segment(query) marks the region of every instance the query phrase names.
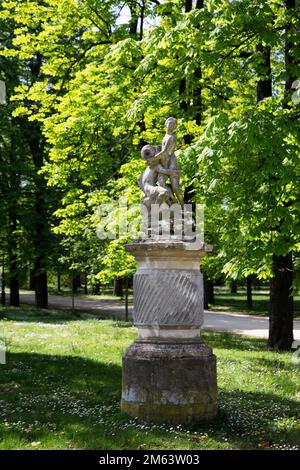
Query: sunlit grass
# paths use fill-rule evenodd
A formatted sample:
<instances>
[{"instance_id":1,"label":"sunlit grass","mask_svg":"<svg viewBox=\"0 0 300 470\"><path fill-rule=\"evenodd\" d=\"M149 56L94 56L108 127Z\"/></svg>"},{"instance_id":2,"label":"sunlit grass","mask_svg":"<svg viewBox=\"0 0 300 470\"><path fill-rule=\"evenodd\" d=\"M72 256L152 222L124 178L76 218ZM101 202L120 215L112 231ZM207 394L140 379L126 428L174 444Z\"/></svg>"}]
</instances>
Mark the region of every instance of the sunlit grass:
<instances>
[{"instance_id":1,"label":"sunlit grass","mask_svg":"<svg viewBox=\"0 0 300 470\"><path fill-rule=\"evenodd\" d=\"M68 312L48 311L24 308L0 310L5 317L0 323L0 338L5 341L8 349L6 365L0 365L0 449L233 449L296 448L300 441L299 420L299 366L291 361L291 354L266 351L264 340L223 333L203 333L204 338L213 348L218 360L218 376L220 413L217 420L210 424L195 423L189 426L159 426L138 422L129 418L120 412L121 372L121 359L126 349L136 336L133 325L111 320L101 320L75 316Z\"/></svg>"}]
</instances>

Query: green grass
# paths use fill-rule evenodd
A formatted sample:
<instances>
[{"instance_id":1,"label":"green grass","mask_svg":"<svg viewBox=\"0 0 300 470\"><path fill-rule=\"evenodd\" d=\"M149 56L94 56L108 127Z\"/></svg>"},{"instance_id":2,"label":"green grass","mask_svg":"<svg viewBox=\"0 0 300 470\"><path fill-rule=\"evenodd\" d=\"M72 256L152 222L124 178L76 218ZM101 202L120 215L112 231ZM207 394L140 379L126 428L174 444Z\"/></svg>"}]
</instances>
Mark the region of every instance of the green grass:
<instances>
[{"instance_id":1,"label":"green grass","mask_svg":"<svg viewBox=\"0 0 300 470\"><path fill-rule=\"evenodd\" d=\"M0 312L5 318L0 321L0 337L5 340L8 351L6 365L0 365L0 449L270 449L296 448L300 441L299 418L299 366L291 361L291 354L266 351L265 340L248 338L231 334L205 333L204 338L213 348L218 358L219 416L215 422L210 424L195 423L189 426L160 426L138 422L122 414L119 409L121 386L121 358L128 345L134 340L136 333L134 327L111 319L101 320L75 316L63 311L44 311L31 308L12 309L3 307Z\"/></svg>"},{"instance_id":2,"label":"green grass","mask_svg":"<svg viewBox=\"0 0 300 470\"><path fill-rule=\"evenodd\" d=\"M243 312L254 315L263 316L268 315L269 305L269 294L268 290L253 290L253 307L248 309L246 300L247 302L246 290L240 287L237 294L231 294L228 288L224 287L215 287L215 304L210 306L211 310L234 312ZM300 317L300 295L294 295L294 301L295 317Z\"/></svg>"}]
</instances>

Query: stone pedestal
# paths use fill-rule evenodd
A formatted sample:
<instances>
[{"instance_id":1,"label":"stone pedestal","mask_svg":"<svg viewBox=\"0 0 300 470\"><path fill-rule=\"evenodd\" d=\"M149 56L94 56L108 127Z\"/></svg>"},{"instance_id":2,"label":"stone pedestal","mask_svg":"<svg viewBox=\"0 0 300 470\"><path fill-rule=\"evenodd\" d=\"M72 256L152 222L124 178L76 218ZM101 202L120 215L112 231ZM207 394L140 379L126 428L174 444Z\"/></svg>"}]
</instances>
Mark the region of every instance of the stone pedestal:
<instances>
[{"instance_id":1,"label":"stone pedestal","mask_svg":"<svg viewBox=\"0 0 300 470\"><path fill-rule=\"evenodd\" d=\"M164 241L149 240L137 241L127 245L127 250L135 256L138 266L134 279L134 322L138 329L138 338L127 351L123 359L122 410L134 417L147 421L178 424L193 421L213 419L217 413L216 359L209 346L201 340L200 329L203 322L203 283L198 262L208 249L202 242Z\"/></svg>"}]
</instances>

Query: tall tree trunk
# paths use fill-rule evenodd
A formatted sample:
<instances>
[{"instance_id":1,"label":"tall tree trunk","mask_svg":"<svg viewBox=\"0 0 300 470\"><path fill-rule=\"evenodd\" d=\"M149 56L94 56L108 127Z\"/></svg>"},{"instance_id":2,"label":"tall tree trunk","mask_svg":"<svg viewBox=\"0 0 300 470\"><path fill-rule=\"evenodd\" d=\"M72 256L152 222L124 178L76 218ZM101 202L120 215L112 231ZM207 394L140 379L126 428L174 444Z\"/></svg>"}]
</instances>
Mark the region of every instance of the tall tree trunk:
<instances>
[{"instance_id":1,"label":"tall tree trunk","mask_svg":"<svg viewBox=\"0 0 300 470\"><path fill-rule=\"evenodd\" d=\"M88 293L88 276L86 271L84 274L84 294L87 295Z\"/></svg>"},{"instance_id":2,"label":"tall tree trunk","mask_svg":"<svg viewBox=\"0 0 300 470\"><path fill-rule=\"evenodd\" d=\"M3 255L2 266L1 284L1 305L3 305L4 306L6 302L5 285L5 264L4 257Z\"/></svg>"},{"instance_id":3,"label":"tall tree trunk","mask_svg":"<svg viewBox=\"0 0 300 470\"><path fill-rule=\"evenodd\" d=\"M16 237L17 223L16 215L13 207L9 212L9 230L8 251L9 273L10 301L10 305L17 307L20 305L19 286L18 258L17 251L18 249Z\"/></svg>"},{"instance_id":4,"label":"tall tree trunk","mask_svg":"<svg viewBox=\"0 0 300 470\"><path fill-rule=\"evenodd\" d=\"M251 308L253 307L252 290L252 276L250 275L248 275L246 279L247 289L247 307Z\"/></svg>"},{"instance_id":5,"label":"tall tree trunk","mask_svg":"<svg viewBox=\"0 0 300 470\"><path fill-rule=\"evenodd\" d=\"M93 285L92 292L93 295L99 295L101 292L101 285L99 281L95 281L97 282Z\"/></svg>"},{"instance_id":6,"label":"tall tree trunk","mask_svg":"<svg viewBox=\"0 0 300 470\"><path fill-rule=\"evenodd\" d=\"M293 272L293 264L292 255L290 252L288 255L282 256L273 255L273 261L272 268L274 275L270 285L270 315L269 336L268 345L272 348L282 350L290 350L293 340L293 299L292 294Z\"/></svg>"},{"instance_id":7,"label":"tall tree trunk","mask_svg":"<svg viewBox=\"0 0 300 470\"><path fill-rule=\"evenodd\" d=\"M48 308L48 294L47 271L47 253L49 249L49 229L48 225L46 201L47 187L44 177L38 173L43 165L43 139L40 128L38 126L31 129L32 134L29 141L34 164L36 172L35 179L35 209L34 232L34 238L33 236L35 254L34 265L34 282L36 305L39 308Z\"/></svg>"},{"instance_id":8,"label":"tall tree trunk","mask_svg":"<svg viewBox=\"0 0 300 470\"><path fill-rule=\"evenodd\" d=\"M36 256L34 265L35 279L35 296L36 306L39 308L48 308L48 296L47 279L47 275L44 263L44 259L40 256Z\"/></svg>"},{"instance_id":9,"label":"tall tree trunk","mask_svg":"<svg viewBox=\"0 0 300 470\"><path fill-rule=\"evenodd\" d=\"M34 263L35 294L36 306L40 308L48 308L48 302L47 263L49 248L49 232L47 210L47 185L44 176L39 173L44 163L44 153L45 143L40 124L36 122L26 121L27 130L27 139L31 153L33 163L35 170L35 195L34 206L35 212L33 241L35 254ZM31 61L29 65L33 81L39 80L42 63L42 57L38 52Z\"/></svg>"},{"instance_id":10,"label":"tall tree trunk","mask_svg":"<svg viewBox=\"0 0 300 470\"><path fill-rule=\"evenodd\" d=\"M137 2L133 1L130 1L128 5L128 6L130 10L130 14L131 16L129 24L129 30L130 36L135 37L137 37L138 27L138 22L139 18L138 11L138 6Z\"/></svg>"},{"instance_id":11,"label":"tall tree trunk","mask_svg":"<svg viewBox=\"0 0 300 470\"><path fill-rule=\"evenodd\" d=\"M9 280L10 292L10 306L12 306L19 307L20 303L19 289L18 268L17 264L16 255L13 253L9 253L10 278Z\"/></svg>"},{"instance_id":12,"label":"tall tree trunk","mask_svg":"<svg viewBox=\"0 0 300 470\"><path fill-rule=\"evenodd\" d=\"M45 212L44 202L42 199L41 188L37 188L36 199L36 214L35 241L35 252L36 254L34 262L34 281L36 305L39 308L48 308L48 294L47 269L47 243L46 239L47 221Z\"/></svg>"},{"instance_id":13,"label":"tall tree trunk","mask_svg":"<svg viewBox=\"0 0 300 470\"><path fill-rule=\"evenodd\" d=\"M195 113L195 119L197 124L201 126L202 118L202 87L200 81L202 77L202 70L200 66L196 68L194 75L197 84L193 92L193 109ZM187 78L183 77L180 82L179 87L179 96L183 97L186 92L187 86L186 79ZM185 96L180 102L179 106L181 111L187 112L189 107L189 103ZM188 13L192 10L193 2L192 0L185 0L185 13ZM202 9L204 6L204 0L198 0L196 3L195 9ZM190 145L192 140L190 135L186 134L183 138L186 145Z\"/></svg>"},{"instance_id":14,"label":"tall tree trunk","mask_svg":"<svg viewBox=\"0 0 300 470\"><path fill-rule=\"evenodd\" d=\"M237 283L235 281L231 281L230 288L231 295L232 294L237 294Z\"/></svg>"},{"instance_id":15,"label":"tall tree trunk","mask_svg":"<svg viewBox=\"0 0 300 470\"><path fill-rule=\"evenodd\" d=\"M290 350L293 342L293 314L294 310L293 299L293 260L291 252L284 256L280 255L273 255L273 261L272 265L273 275L270 286L270 318L269 337L268 344L271 348L283 350ZM291 90L291 85L296 78L293 71L294 61L292 50L294 46L293 41L289 38L289 34L292 28L292 22L286 26L285 61L286 76L285 89L285 96L283 102L283 106L287 109ZM287 10L294 9L296 5L295 0L285 0L285 5Z\"/></svg>"},{"instance_id":16,"label":"tall tree trunk","mask_svg":"<svg viewBox=\"0 0 300 470\"><path fill-rule=\"evenodd\" d=\"M273 277L270 284L270 299L269 322L269 335L268 346L275 349L290 350L293 339L293 299L292 294L293 272L293 267L292 254L290 253L284 256L273 255L272 269L273 273ZM262 55L261 62L264 65L265 71L261 79L258 77L257 90L257 99L260 101L268 97L272 96L272 88L271 65L270 59L271 55L270 48L261 45L258 49ZM291 61L290 53L291 45L287 44L285 50L285 61L287 66ZM286 0L286 5L290 7L295 2L292 0ZM291 82L288 76L287 83ZM281 230L279 225L278 230Z\"/></svg>"},{"instance_id":17,"label":"tall tree trunk","mask_svg":"<svg viewBox=\"0 0 300 470\"><path fill-rule=\"evenodd\" d=\"M287 36L285 47L285 68L286 72L285 91L284 106L288 108L288 103L291 93L291 89L293 81L300 77L295 76L294 68L295 62L295 58L293 55L292 50L294 46L293 40L292 40ZM296 6L296 0L285 0L285 5L287 10L294 9ZM288 36L292 28L292 24L288 24L285 31Z\"/></svg>"},{"instance_id":18,"label":"tall tree trunk","mask_svg":"<svg viewBox=\"0 0 300 470\"><path fill-rule=\"evenodd\" d=\"M260 62L260 66L262 66L264 71L263 75L258 77L257 85L256 90L257 88L257 103L267 97L272 97L272 90L271 67L271 50L269 46L265 46L261 44L258 44L256 50L260 54L261 58Z\"/></svg>"},{"instance_id":19,"label":"tall tree trunk","mask_svg":"<svg viewBox=\"0 0 300 470\"><path fill-rule=\"evenodd\" d=\"M215 303L214 292L214 284L212 280L208 279L206 275L204 273L203 279L204 287L204 291L206 299L208 304L213 304Z\"/></svg>"},{"instance_id":20,"label":"tall tree trunk","mask_svg":"<svg viewBox=\"0 0 300 470\"><path fill-rule=\"evenodd\" d=\"M202 121L202 87L200 81L202 77L202 71L201 67L197 67L194 74L197 84L194 90L193 95L193 109L195 112L195 119L197 125L201 125ZM194 200L194 187L193 183L192 183L185 187L184 198L184 204L192 204L192 209L194 215L196 206ZM187 79L183 78L180 83L179 90L179 95L183 95L186 90L186 80ZM180 109L184 111L188 111L188 104L186 100L182 100L180 103ZM186 0L185 7L185 12L191 11L193 2L188 0ZM197 0L196 4L195 9L199 10L204 7L204 0ZM186 134L184 137L184 141L186 145L190 145L192 140L190 135Z\"/></svg>"},{"instance_id":21,"label":"tall tree trunk","mask_svg":"<svg viewBox=\"0 0 300 470\"><path fill-rule=\"evenodd\" d=\"M72 276L72 281L73 285L72 288L74 293L77 293L78 290L81 286L81 278L80 274L76 273L73 273Z\"/></svg>"},{"instance_id":22,"label":"tall tree trunk","mask_svg":"<svg viewBox=\"0 0 300 470\"><path fill-rule=\"evenodd\" d=\"M35 274L33 269L31 268L30 267L29 274L29 289L31 290L35 290Z\"/></svg>"},{"instance_id":23,"label":"tall tree trunk","mask_svg":"<svg viewBox=\"0 0 300 470\"><path fill-rule=\"evenodd\" d=\"M119 297L123 297L123 279L121 278L115 278L114 283L114 292L113 292L115 296Z\"/></svg>"},{"instance_id":24,"label":"tall tree trunk","mask_svg":"<svg viewBox=\"0 0 300 470\"><path fill-rule=\"evenodd\" d=\"M8 212L8 251L9 273L10 299L10 305L16 307L20 306L19 289L18 254L17 231L17 218L18 196L20 187L19 176L16 172L17 155L16 150L16 138L14 126L14 119L12 117L10 131L11 131L10 140L10 152L9 150L10 172L9 182L10 184L10 198Z\"/></svg>"},{"instance_id":25,"label":"tall tree trunk","mask_svg":"<svg viewBox=\"0 0 300 470\"><path fill-rule=\"evenodd\" d=\"M57 289L59 293L61 290L61 273L59 272L57 272Z\"/></svg>"},{"instance_id":26,"label":"tall tree trunk","mask_svg":"<svg viewBox=\"0 0 300 470\"><path fill-rule=\"evenodd\" d=\"M185 0L185 12L187 13L191 11L192 9L193 4L193 0Z\"/></svg>"}]
</instances>

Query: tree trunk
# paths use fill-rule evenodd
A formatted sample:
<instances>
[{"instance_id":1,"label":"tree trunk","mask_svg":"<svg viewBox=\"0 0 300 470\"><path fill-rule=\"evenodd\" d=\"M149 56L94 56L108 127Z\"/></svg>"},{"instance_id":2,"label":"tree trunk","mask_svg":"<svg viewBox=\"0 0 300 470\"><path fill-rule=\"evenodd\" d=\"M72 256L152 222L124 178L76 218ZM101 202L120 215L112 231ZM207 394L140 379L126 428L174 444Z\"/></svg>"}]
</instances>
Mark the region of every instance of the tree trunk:
<instances>
[{"instance_id":1,"label":"tree trunk","mask_svg":"<svg viewBox=\"0 0 300 470\"><path fill-rule=\"evenodd\" d=\"M10 149L9 153L10 171L9 179L11 196L10 198L8 212L8 251L9 273L10 299L10 305L17 307L20 305L19 292L19 283L18 260L18 249L17 234L16 236L18 222L17 218L18 202L18 197L20 186L20 178L18 174L15 170L18 156L17 155L16 135L14 125L14 118L12 118L10 126L11 133L10 140Z\"/></svg>"},{"instance_id":2,"label":"tree trunk","mask_svg":"<svg viewBox=\"0 0 300 470\"><path fill-rule=\"evenodd\" d=\"M34 282L36 305L39 308L48 308L48 288L46 267L47 265L47 252L49 248L48 241L48 226L46 209L45 204L45 194L46 190L44 181L39 175L36 189L35 214L36 219L35 224L34 249L35 249L34 272Z\"/></svg>"},{"instance_id":3,"label":"tree trunk","mask_svg":"<svg viewBox=\"0 0 300 470\"><path fill-rule=\"evenodd\" d=\"M203 279L204 285L204 292L207 302L207 304L213 304L215 303L214 294L214 285L213 281L209 279L204 275Z\"/></svg>"},{"instance_id":4,"label":"tree trunk","mask_svg":"<svg viewBox=\"0 0 300 470\"><path fill-rule=\"evenodd\" d=\"M257 103L267 97L272 97L272 89L271 66L271 50L269 46L265 46L259 43L256 48L257 52L261 55L260 66L263 66L264 72L262 76L258 78L257 85L256 90L257 88Z\"/></svg>"},{"instance_id":5,"label":"tree trunk","mask_svg":"<svg viewBox=\"0 0 300 470\"><path fill-rule=\"evenodd\" d=\"M35 281L34 270L30 269L29 272L29 289L31 290L35 290Z\"/></svg>"},{"instance_id":6,"label":"tree trunk","mask_svg":"<svg viewBox=\"0 0 300 470\"><path fill-rule=\"evenodd\" d=\"M272 348L282 350L290 350L293 340L293 312L294 308L293 303L292 289L293 277L293 264L292 253L288 253L287 255L283 256L274 255L272 264L273 276L270 286L270 320L268 345ZM285 67L286 71L285 94L283 105L287 109L289 106L289 99L291 91L291 85L296 78L294 69L295 61L295 56L293 55L294 41L287 36L292 28L292 21L286 28L287 37L285 47ZM285 0L286 10L294 9L296 5L295 0Z\"/></svg>"},{"instance_id":7,"label":"tree trunk","mask_svg":"<svg viewBox=\"0 0 300 470\"><path fill-rule=\"evenodd\" d=\"M252 276L250 275L246 277L247 287L247 307L251 308L253 307L252 292Z\"/></svg>"},{"instance_id":8,"label":"tree trunk","mask_svg":"<svg viewBox=\"0 0 300 470\"><path fill-rule=\"evenodd\" d=\"M14 253L10 258L10 278L9 282L10 288L10 306L19 307L20 303L19 290L19 282L17 270L17 264Z\"/></svg>"},{"instance_id":9,"label":"tree trunk","mask_svg":"<svg viewBox=\"0 0 300 470\"><path fill-rule=\"evenodd\" d=\"M93 285L92 291L93 295L99 295L101 292L101 285L99 281L97 281L96 284Z\"/></svg>"},{"instance_id":10,"label":"tree trunk","mask_svg":"<svg viewBox=\"0 0 300 470\"><path fill-rule=\"evenodd\" d=\"M2 268L1 285L1 305L3 305L4 306L6 302L5 287L5 274L4 263L4 259L3 261Z\"/></svg>"},{"instance_id":11,"label":"tree trunk","mask_svg":"<svg viewBox=\"0 0 300 470\"><path fill-rule=\"evenodd\" d=\"M45 143L40 124L36 122L26 121L27 129L27 139L31 153L33 163L35 170L35 208L35 215L33 231L34 257L34 267L35 289L36 306L40 308L47 308L48 304L48 296L47 273L46 273L49 248L49 240L50 242L47 209L47 186L44 175L39 173L44 163L44 155ZM37 52L35 56L31 61L29 65L33 81L39 80L42 63L42 56Z\"/></svg>"},{"instance_id":12,"label":"tree trunk","mask_svg":"<svg viewBox=\"0 0 300 470\"><path fill-rule=\"evenodd\" d=\"M17 222L16 217L12 209L10 212L9 239L8 255L9 261L9 276L10 298L10 305L12 306L19 307L20 303L19 292L19 280L17 252L17 246L16 237L15 233L17 228Z\"/></svg>"},{"instance_id":13,"label":"tree trunk","mask_svg":"<svg viewBox=\"0 0 300 470\"><path fill-rule=\"evenodd\" d=\"M200 81L202 77L202 70L200 66L195 70L194 76L197 83L196 87L193 91L193 111L195 112L195 116L196 124L201 125L202 121L202 87ZM187 112L190 104L186 97L184 97L187 89L187 85L185 77L183 77L180 82L179 87L179 97L182 96L179 106L183 112ZM188 13L192 10L193 2L192 0L185 0L185 13ZM192 140L190 133L183 136L184 143L187 145L190 145ZM204 0L198 0L196 3L195 9L202 9L204 6Z\"/></svg>"},{"instance_id":14,"label":"tree trunk","mask_svg":"<svg viewBox=\"0 0 300 470\"><path fill-rule=\"evenodd\" d=\"M138 13L138 5L136 2L132 1L131 1L128 6L130 10L130 15L131 17L129 23L129 32L130 36L135 37L137 37L138 27L139 14Z\"/></svg>"},{"instance_id":15,"label":"tree trunk","mask_svg":"<svg viewBox=\"0 0 300 470\"><path fill-rule=\"evenodd\" d=\"M42 257L36 257L34 266L35 278L35 299L36 307L41 308L48 308L48 297L47 278L47 274L44 265L44 261Z\"/></svg>"},{"instance_id":16,"label":"tree trunk","mask_svg":"<svg viewBox=\"0 0 300 470\"><path fill-rule=\"evenodd\" d=\"M230 290L231 294L237 294L237 283L234 281L232 281L230 286Z\"/></svg>"},{"instance_id":17,"label":"tree trunk","mask_svg":"<svg viewBox=\"0 0 300 470\"><path fill-rule=\"evenodd\" d=\"M84 294L87 295L88 293L88 277L86 272L85 271L84 278Z\"/></svg>"},{"instance_id":18,"label":"tree trunk","mask_svg":"<svg viewBox=\"0 0 300 470\"><path fill-rule=\"evenodd\" d=\"M59 293L61 290L61 273L59 272L57 272L57 289Z\"/></svg>"},{"instance_id":19,"label":"tree trunk","mask_svg":"<svg viewBox=\"0 0 300 470\"><path fill-rule=\"evenodd\" d=\"M47 239L48 232L46 211L44 199L43 187L44 185L40 179L40 187L36 188L36 203L35 207L36 213L35 215L37 219L35 229L34 246L36 254L34 262L34 282L36 305L39 308L48 308L48 288L46 267L47 265L47 252L48 248Z\"/></svg>"},{"instance_id":20,"label":"tree trunk","mask_svg":"<svg viewBox=\"0 0 300 470\"><path fill-rule=\"evenodd\" d=\"M295 57L293 54L293 50L294 44L293 40L288 38L285 45L285 65L286 75L285 88L284 107L288 108L288 102L291 95L291 91L292 83L298 78L295 74ZM296 0L285 0L285 5L287 10L294 9L296 5ZM292 22L286 26L286 35L290 32L292 28Z\"/></svg>"},{"instance_id":21,"label":"tree trunk","mask_svg":"<svg viewBox=\"0 0 300 470\"><path fill-rule=\"evenodd\" d=\"M274 349L285 350L290 350L293 340L293 299L292 295L293 273L293 265L292 254L290 253L285 256L273 256L273 261L272 268L274 275L270 285L270 315L269 335L268 346Z\"/></svg>"},{"instance_id":22,"label":"tree trunk","mask_svg":"<svg viewBox=\"0 0 300 470\"><path fill-rule=\"evenodd\" d=\"M113 295L119 297L123 297L123 279L121 278L115 278L114 283L114 290Z\"/></svg>"},{"instance_id":23,"label":"tree trunk","mask_svg":"<svg viewBox=\"0 0 300 470\"><path fill-rule=\"evenodd\" d=\"M80 274L76 273L75 272L72 276L72 288L74 293L77 293L78 290L81 286L81 278Z\"/></svg>"},{"instance_id":24,"label":"tree trunk","mask_svg":"<svg viewBox=\"0 0 300 470\"><path fill-rule=\"evenodd\" d=\"M187 13L191 11L192 10L193 0L185 0L185 12Z\"/></svg>"},{"instance_id":25,"label":"tree trunk","mask_svg":"<svg viewBox=\"0 0 300 470\"><path fill-rule=\"evenodd\" d=\"M72 287L71 302L71 306L73 314L75 310L75 289L74 291L75 283L74 281L75 277L75 273L72 273Z\"/></svg>"}]
</instances>

